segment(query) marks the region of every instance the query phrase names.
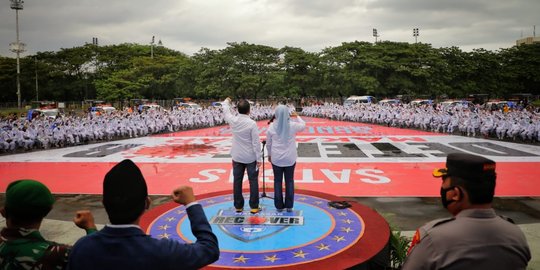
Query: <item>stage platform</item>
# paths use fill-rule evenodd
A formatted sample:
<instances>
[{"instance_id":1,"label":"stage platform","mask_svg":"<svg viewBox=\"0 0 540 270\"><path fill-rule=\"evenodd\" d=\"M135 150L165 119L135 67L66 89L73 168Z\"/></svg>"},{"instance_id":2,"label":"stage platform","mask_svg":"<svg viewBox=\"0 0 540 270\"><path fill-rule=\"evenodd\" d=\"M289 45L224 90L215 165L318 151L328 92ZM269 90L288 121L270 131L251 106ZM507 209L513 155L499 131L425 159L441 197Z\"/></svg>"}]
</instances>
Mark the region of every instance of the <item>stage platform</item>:
<instances>
[{"instance_id":1,"label":"stage platform","mask_svg":"<svg viewBox=\"0 0 540 270\"><path fill-rule=\"evenodd\" d=\"M337 209L327 205L332 201L340 201L344 199L325 193L303 190L296 190L294 212L277 212L273 205L273 198L261 198L262 211L257 214L250 214L248 209L242 213L234 213L231 191L216 192L197 196L197 200L201 203L214 231L218 238L221 254L219 260L205 269L245 269L268 268L291 269L345 269L366 263L380 253L384 253L390 237L390 229L385 220L373 210L359 203L351 202L351 208ZM196 241L190 230L190 224L183 206L171 202L148 211L141 220L141 227L149 234L158 239L163 238L174 239L181 242L190 243ZM245 192L245 197L249 200L249 194ZM274 194L269 192L269 197Z\"/></svg>"}]
</instances>

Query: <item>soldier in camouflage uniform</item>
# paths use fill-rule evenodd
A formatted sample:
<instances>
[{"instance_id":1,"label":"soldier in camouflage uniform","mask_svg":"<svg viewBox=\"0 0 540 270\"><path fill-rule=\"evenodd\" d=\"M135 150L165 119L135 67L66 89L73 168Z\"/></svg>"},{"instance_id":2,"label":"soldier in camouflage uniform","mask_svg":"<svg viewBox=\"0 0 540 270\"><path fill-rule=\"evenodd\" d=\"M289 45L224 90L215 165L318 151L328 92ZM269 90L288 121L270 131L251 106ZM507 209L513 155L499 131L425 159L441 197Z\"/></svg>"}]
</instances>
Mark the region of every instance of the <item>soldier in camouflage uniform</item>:
<instances>
[{"instance_id":1,"label":"soldier in camouflage uniform","mask_svg":"<svg viewBox=\"0 0 540 270\"><path fill-rule=\"evenodd\" d=\"M7 188L4 207L0 209L1 214L6 218L6 223L7 227L2 229L0 233L0 269L8 269L12 270L25 269L65 269L68 259L68 255L71 249L70 246L49 241L43 238L39 231L40 226L43 219L51 210L55 200L48 188L41 183L33 180L20 180L11 183ZM79 227L86 230L87 234L96 231L93 216L89 211L78 211L74 219L74 223Z\"/></svg>"}]
</instances>

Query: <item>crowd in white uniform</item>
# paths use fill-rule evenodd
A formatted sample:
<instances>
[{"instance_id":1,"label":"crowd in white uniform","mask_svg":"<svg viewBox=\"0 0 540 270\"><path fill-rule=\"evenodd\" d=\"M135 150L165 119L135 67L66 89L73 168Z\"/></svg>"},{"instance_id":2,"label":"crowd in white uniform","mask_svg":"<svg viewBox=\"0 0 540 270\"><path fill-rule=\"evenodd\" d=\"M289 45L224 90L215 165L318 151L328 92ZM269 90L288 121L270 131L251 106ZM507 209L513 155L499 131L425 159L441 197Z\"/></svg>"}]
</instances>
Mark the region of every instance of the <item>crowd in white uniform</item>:
<instances>
[{"instance_id":1,"label":"crowd in white uniform","mask_svg":"<svg viewBox=\"0 0 540 270\"><path fill-rule=\"evenodd\" d=\"M224 121L221 107L210 107L201 109L146 110L140 113L124 110L100 115L70 116L60 116L54 119L48 118L22 119L0 119L0 152L13 152L18 150L43 149L76 145L92 142L106 141L115 139L145 136L152 134L223 125ZM392 105L369 104L363 103L347 106L331 103L303 107L303 116L330 118L336 120L371 123L404 128L413 128L436 132L442 132L467 136L479 136L535 142L540 141L540 113L524 110L505 111L499 110L494 111L477 106L471 108L459 105L451 107L435 106L430 105L414 106L406 104ZM250 117L255 120L269 119L274 113L273 106L256 105L251 108Z\"/></svg>"},{"instance_id":2,"label":"crowd in white uniform","mask_svg":"<svg viewBox=\"0 0 540 270\"><path fill-rule=\"evenodd\" d=\"M511 110L507 112L500 110L490 110L478 105L473 107L459 105L443 107L440 103L434 106L430 105L415 106L407 104L385 105L366 103L360 103L345 107L337 104L327 103L328 104L304 107L302 112L304 116L321 117L338 120L381 124L394 127L422 129L428 131L460 134L466 136L480 136L497 138L501 140L506 139L534 142L540 141L540 113L524 110Z\"/></svg>"},{"instance_id":3,"label":"crowd in white uniform","mask_svg":"<svg viewBox=\"0 0 540 270\"><path fill-rule=\"evenodd\" d=\"M121 138L137 137L166 132L171 132L190 129L218 126L224 124L223 114L221 107L210 107L202 109L174 109L170 111L164 110L149 110L141 112L131 112L127 108L121 111L116 111L99 115L88 114L84 116L59 116L55 118L45 118L39 117L31 120L23 119L0 119L0 152L13 152L18 150L43 149L76 145L92 142L106 141ZM251 110L250 116L256 120L269 119L273 114L273 107L256 105Z\"/></svg>"}]
</instances>

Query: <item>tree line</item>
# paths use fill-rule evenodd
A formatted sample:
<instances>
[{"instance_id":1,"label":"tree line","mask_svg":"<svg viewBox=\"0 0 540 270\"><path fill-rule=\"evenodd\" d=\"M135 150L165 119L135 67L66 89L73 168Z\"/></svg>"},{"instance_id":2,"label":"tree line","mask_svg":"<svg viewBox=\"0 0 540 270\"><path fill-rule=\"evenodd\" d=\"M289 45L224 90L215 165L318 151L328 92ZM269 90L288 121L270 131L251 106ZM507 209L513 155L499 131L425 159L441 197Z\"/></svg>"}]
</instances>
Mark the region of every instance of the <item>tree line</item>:
<instances>
[{"instance_id":1,"label":"tree line","mask_svg":"<svg viewBox=\"0 0 540 270\"><path fill-rule=\"evenodd\" d=\"M41 52L21 58L21 95L23 101L40 100L73 101L96 99L111 101L127 100L135 98L164 99L187 97L198 99L221 99L227 96L252 99L274 97L346 97L352 95L371 95L381 98L402 95L417 97L439 97L460 98L472 94L484 93L494 97L506 97L516 93L529 93L540 96L540 44L524 45L493 51L478 49L468 52L463 51L457 47L433 48L430 44L393 42L387 41L374 43L355 41L324 49L319 52L310 52L294 47L276 48L264 45L231 42L223 49L202 48L192 56L162 46L154 47L154 55L150 55L151 46L130 43L105 46L87 45L71 48L65 48L55 52ZM16 59L11 57L0 57L0 98L4 102L16 101Z\"/></svg>"}]
</instances>

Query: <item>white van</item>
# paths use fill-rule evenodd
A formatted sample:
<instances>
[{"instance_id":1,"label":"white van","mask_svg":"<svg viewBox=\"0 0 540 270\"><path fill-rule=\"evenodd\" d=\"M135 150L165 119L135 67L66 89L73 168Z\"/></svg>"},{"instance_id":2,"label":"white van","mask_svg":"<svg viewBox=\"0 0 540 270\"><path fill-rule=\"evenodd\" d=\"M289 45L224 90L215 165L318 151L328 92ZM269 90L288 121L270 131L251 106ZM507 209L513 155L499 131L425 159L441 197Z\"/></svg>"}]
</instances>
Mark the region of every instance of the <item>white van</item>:
<instances>
[{"instance_id":1,"label":"white van","mask_svg":"<svg viewBox=\"0 0 540 270\"><path fill-rule=\"evenodd\" d=\"M412 101L409 104L413 106L431 105L433 104L433 100L429 99L416 99Z\"/></svg>"},{"instance_id":2,"label":"white van","mask_svg":"<svg viewBox=\"0 0 540 270\"><path fill-rule=\"evenodd\" d=\"M187 103L181 103L180 106L182 109L200 109L201 107L201 106L195 103L191 102Z\"/></svg>"},{"instance_id":3,"label":"white van","mask_svg":"<svg viewBox=\"0 0 540 270\"><path fill-rule=\"evenodd\" d=\"M457 106L460 105L463 107L472 108L474 107L474 104L472 102L464 100L448 100L446 101L440 102L440 104L443 109L452 108Z\"/></svg>"},{"instance_id":4,"label":"white van","mask_svg":"<svg viewBox=\"0 0 540 270\"><path fill-rule=\"evenodd\" d=\"M165 110L160 105L156 104L145 104L141 106L143 112L144 111L148 111L153 110L160 111Z\"/></svg>"},{"instance_id":5,"label":"white van","mask_svg":"<svg viewBox=\"0 0 540 270\"><path fill-rule=\"evenodd\" d=\"M379 102L378 104L385 106L397 105L401 103L402 102L398 99L384 99L380 101Z\"/></svg>"},{"instance_id":6,"label":"white van","mask_svg":"<svg viewBox=\"0 0 540 270\"><path fill-rule=\"evenodd\" d=\"M375 103L377 102L375 97L371 96L351 96L344 101L344 106L348 106L359 103Z\"/></svg>"},{"instance_id":7,"label":"white van","mask_svg":"<svg viewBox=\"0 0 540 270\"><path fill-rule=\"evenodd\" d=\"M55 108L51 109L35 109L32 115L35 114L47 119L55 119L59 114L59 110ZM31 117L34 118L35 116Z\"/></svg>"}]
</instances>

